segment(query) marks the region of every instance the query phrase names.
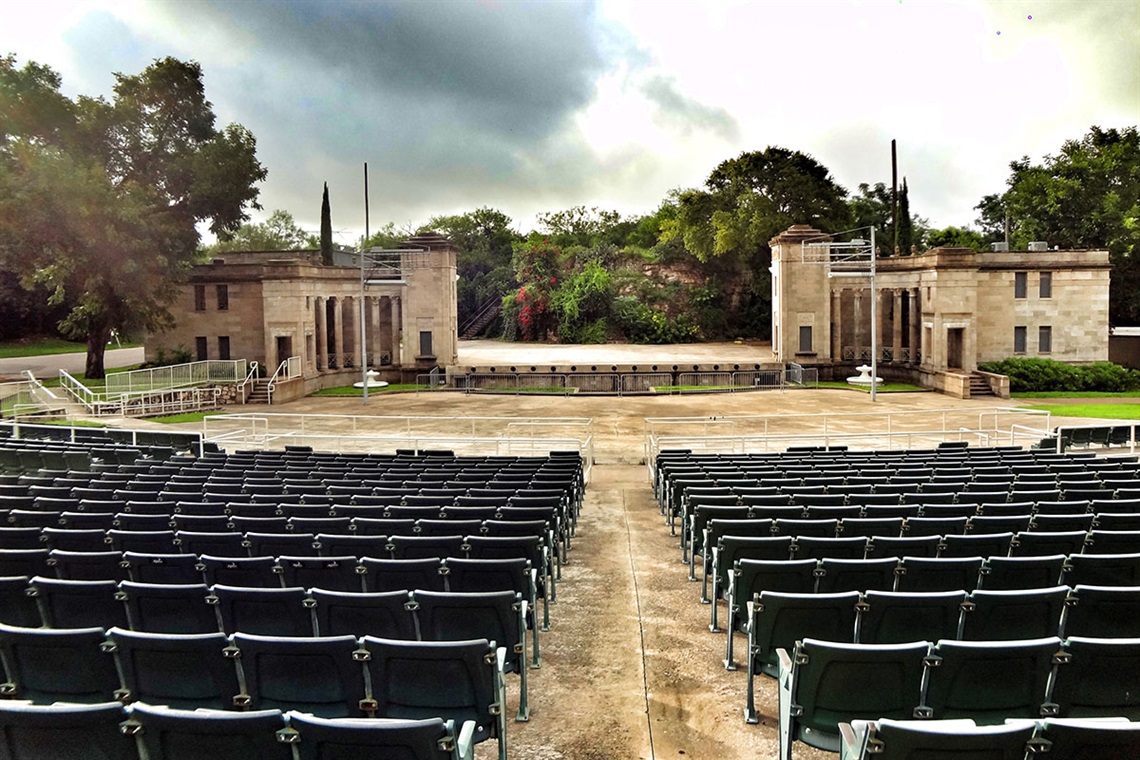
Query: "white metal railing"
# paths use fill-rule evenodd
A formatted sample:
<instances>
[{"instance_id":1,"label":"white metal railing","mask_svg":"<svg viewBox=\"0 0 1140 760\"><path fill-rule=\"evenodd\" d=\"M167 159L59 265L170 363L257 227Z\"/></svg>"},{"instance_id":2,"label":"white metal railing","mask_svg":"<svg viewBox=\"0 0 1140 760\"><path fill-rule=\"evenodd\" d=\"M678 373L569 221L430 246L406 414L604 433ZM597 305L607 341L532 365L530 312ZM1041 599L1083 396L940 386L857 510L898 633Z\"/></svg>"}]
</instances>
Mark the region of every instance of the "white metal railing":
<instances>
[{"instance_id":1,"label":"white metal railing","mask_svg":"<svg viewBox=\"0 0 1140 760\"><path fill-rule=\"evenodd\" d=\"M245 377L238 385L238 391L241 399L241 403L245 404L248 396L247 387L250 386L258 375L260 368L258 361L254 360L249 363L249 368Z\"/></svg>"},{"instance_id":2,"label":"white metal railing","mask_svg":"<svg viewBox=\"0 0 1140 760\"><path fill-rule=\"evenodd\" d=\"M103 399L97 394L88 388L81 382L65 370L59 369L60 386L66 391L77 401L85 406L89 412L95 412L99 404Z\"/></svg>"},{"instance_id":3,"label":"white metal railing","mask_svg":"<svg viewBox=\"0 0 1140 760\"><path fill-rule=\"evenodd\" d=\"M593 462L593 418L561 417L457 417L288 414L246 414L207 415L202 422L205 439L224 445L266 447L282 442L312 441L328 447L345 446L346 450L377 451L398 448L447 448L468 453L492 454L512 447L539 450L574 449Z\"/></svg>"},{"instance_id":4,"label":"white metal railing","mask_svg":"<svg viewBox=\"0 0 1140 760\"><path fill-rule=\"evenodd\" d=\"M194 385L213 384L240 383L246 374L246 360L208 360L108 374L106 378L105 394L110 397L121 394L130 394L171 389Z\"/></svg>"},{"instance_id":5,"label":"white metal railing","mask_svg":"<svg viewBox=\"0 0 1140 760\"><path fill-rule=\"evenodd\" d=\"M982 410L954 409L845 413L825 413L806 415L734 415L713 417L646 418L644 424L644 450L651 477L654 459L662 449L676 448L733 453L780 451L791 445L851 445L863 450L882 448L929 446L948 440L962 440L973 437L989 446L1002 445L1024 446L1029 438L1037 441L1050 434L1048 412L1010 407L998 407Z\"/></svg>"},{"instance_id":6,"label":"white metal railing","mask_svg":"<svg viewBox=\"0 0 1140 760\"><path fill-rule=\"evenodd\" d=\"M783 370L769 370L690 372L675 374L667 372L605 373L541 373L515 372L471 373L457 377L457 386L469 393L476 392L542 393L564 395L579 392L614 395L655 393L672 394L716 391L735 392L784 388L792 385L801 386L817 384L817 375L814 369L803 371L796 382L785 379Z\"/></svg>"},{"instance_id":7,"label":"white metal railing","mask_svg":"<svg viewBox=\"0 0 1140 760\"><path fill-rule=\"evenodd\" d=\"M59 370L61 386L92 416L157 416L219 408L220 389L215 386L205 388L195 387L170 388L161 390L140 391L131 393L104 394L94 392L65 370Z\"/></svg>"},{"instance_id":8,"label":"white metal railing","mask_svg":"<svg viewBox=\"0 0 1140 760\"><path fill-rule=\"evenodd\" d=\"M268 401L272 405L272 398L277 383L284 381L301 377L303 373L303 364L300 356L291 356L281 362L274 374L270 379L267 387Z\"/></svg>"}]
</instances>

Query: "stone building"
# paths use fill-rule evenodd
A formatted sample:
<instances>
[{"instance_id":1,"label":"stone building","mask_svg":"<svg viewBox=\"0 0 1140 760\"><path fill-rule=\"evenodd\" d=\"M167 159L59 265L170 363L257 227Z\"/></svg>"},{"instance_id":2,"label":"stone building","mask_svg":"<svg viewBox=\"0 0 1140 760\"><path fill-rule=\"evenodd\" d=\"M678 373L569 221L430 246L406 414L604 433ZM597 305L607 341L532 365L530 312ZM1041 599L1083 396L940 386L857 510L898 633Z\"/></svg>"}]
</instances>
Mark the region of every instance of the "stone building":
<instances>
[{"instance_id":1,"label":"stone building","mask_svg":"<svg viewBox=\"0 0 1140 760\"><path fill-rule=\"evenodd\" d=\"M1006 396L998 378L976 372L980 363L1022 356L1081 363L1108 360L1109 262L1107 251L1043 250L978 252L959 248L937 248L918 255L876 259L876 298L872 298L868 261L845 260L827 245L810 245L828 239L818 229L796 225L772 239L773 353L777 361L848 369L871 360L871 309L877 308L879 374L886 379L914 383L964 398L976 393L988 390Z\"/></svg>"},{"instance_id":2,"label":"stone building","mask_svg":"<svg viewBox=\"0 0 1140 760\"><path fill-rule=\"evenodd\" d=\"M336 253L333 266L321 265L319 250L225 252L209 262L194 267L171 308L176 324L171 330L145 336L146 359L153 360L160 351L189 350L193 360L240 358L258 362L269 377L283 361L298 356L303 383L291 383L290 397L359 380L363 370L361 359L389 382L414 381L415 376L457 361L456 251L446 238L429 234L412 237L399 250L366 255L363 276L359 254Z\"/></svg>"}]
</instances>

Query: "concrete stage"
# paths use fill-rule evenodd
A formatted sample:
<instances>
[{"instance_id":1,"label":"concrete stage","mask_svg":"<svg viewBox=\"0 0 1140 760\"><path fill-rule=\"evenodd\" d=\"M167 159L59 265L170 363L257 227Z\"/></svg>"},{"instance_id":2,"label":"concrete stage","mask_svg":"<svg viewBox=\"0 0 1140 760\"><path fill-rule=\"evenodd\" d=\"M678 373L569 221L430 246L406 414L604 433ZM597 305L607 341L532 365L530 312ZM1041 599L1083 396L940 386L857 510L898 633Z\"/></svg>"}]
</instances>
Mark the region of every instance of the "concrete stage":
<instances>
[{"instance_id":1,"label":"concrete stage","mask_svg":"<svg viewBox=\"0 0 1140 760\"><path fill-rule=\"evenodd\" d=\"M536 343L519 343L490 340L459 341L456 368L461 372L511 371L512 366L522 373L534 366L540 371L585 372L596 366L596 371L610 371L611 366L620 367L622 372L635 365L642 371L650 371L655 364L665 372L674 365L686 369L696 364L706 371L717 365L719 369L753 369L757 364L766 368L773 365L771 343L759 341L662 345L619 344L571 345Z\"/></svg>"}]
</instances>

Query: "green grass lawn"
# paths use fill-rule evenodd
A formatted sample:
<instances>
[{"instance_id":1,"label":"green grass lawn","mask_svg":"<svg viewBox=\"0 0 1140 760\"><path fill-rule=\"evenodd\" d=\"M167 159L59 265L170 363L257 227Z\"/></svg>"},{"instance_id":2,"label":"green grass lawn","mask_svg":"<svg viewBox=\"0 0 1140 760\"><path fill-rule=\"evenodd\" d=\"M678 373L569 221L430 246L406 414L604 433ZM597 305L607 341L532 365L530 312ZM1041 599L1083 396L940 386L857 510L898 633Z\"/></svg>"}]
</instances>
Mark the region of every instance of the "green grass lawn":
<instances>
[{"instance_id":1,"label":"green grass lawn","mask_svg":"<svg viewBox=\"0 0 1140 760\"><path fill-rule=\"evenodd\" d=\"M42 338L34 340L0 341L0 358L9 358L46 355L64 353L86 353L86 342L68 341L56 338ZM108 346L108 350L120 348L136 347L143 344L136 342L125 342L121 344L112 344Z\"/></svg>"},{"instance_id":2,"label":"green grass lawn","mask_svg":"<svg viewBox=\"0 0 1140 760\"><path fill-rule=\"evenodd\" d=\"M1129 420L1140 420L1140 402L1130 404L1059 404L1026 406L1027 409L1047 411L1054 415L1068 417L1078 417Z\"/></svg>"},{"instance_id":3,"label":"green grass lawn","mask_svg":"<svg viewBox=\"0 0 1140 760\"><path fill-rule=\"evenodd\" d=\"M930 392L929 389L914 385L902 383L880 383L877 388L877 392L895 393L904 392ZM842 381L822 381L818 383L818 387L823 388L851 390L870 394L870 387L853 385Z\"/></svg>"},{"instance_id":4,"label":"green grass lawn","mask_svg":"<svg viewBox=\"0 0 1140 760\"><path fill-rule=\"evenodd\" d=\"M1011 398L1028 399L1073 398L1140 398L1140 391L1124 392L1117 393L1113 392L1097 392L1087 391L1083 392L1063 391L1050 391L1048 392L1027 392L1011 393Z\"/></svg>"},{"instance_id":5,"label":"green grass lawn","mask_svg":"<svg viewBox=\"0 0 1140 760\"><path fill-rule=\"evenodd\" d=\"M201 422L207 416L212 416L225 414L225 410L210 410L212 411L192 412L156 417L147 418L148 421L166 424L193 423Z\"/></svg>"}]
</instances>

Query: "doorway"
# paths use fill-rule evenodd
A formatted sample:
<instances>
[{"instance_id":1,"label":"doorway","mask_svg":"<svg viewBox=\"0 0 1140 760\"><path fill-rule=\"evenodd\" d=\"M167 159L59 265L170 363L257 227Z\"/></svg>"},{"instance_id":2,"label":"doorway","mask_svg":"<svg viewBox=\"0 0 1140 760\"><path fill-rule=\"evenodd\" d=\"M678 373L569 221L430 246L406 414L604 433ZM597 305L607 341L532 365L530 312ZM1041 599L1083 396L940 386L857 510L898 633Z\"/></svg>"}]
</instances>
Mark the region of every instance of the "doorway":
<instances>
[{"instance_id":1,"label":"doorway","mask_svg":"<svg viewBox=\"0 0 1140 760\"><path fill-rule=\"evenodd\" d=\"M964 328L948 328L947 333L947 369L960 369L963 365L963 355Z\"/></svg>"}]
</instances>

